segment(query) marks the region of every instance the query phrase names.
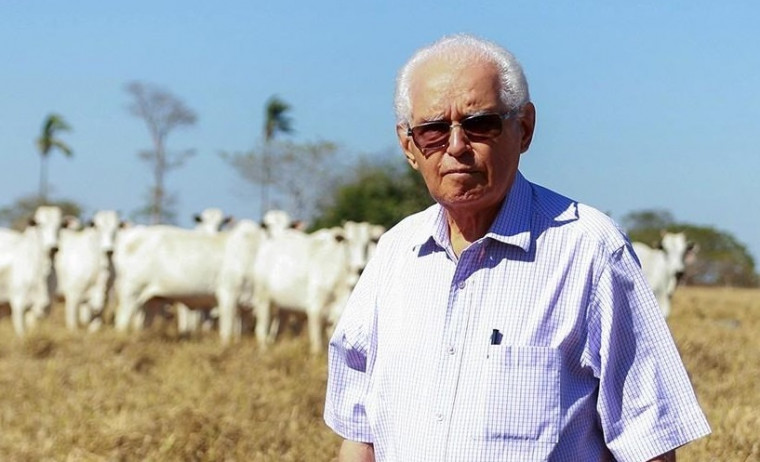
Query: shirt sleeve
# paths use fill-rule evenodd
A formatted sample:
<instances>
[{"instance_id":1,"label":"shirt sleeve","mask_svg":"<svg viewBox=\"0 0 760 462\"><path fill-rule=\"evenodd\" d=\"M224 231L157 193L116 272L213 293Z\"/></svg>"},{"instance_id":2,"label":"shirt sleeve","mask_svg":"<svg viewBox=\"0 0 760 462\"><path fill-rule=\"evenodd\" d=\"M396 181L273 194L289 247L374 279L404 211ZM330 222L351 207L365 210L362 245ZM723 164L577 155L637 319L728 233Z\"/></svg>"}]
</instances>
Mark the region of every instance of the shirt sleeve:
<instances>
[{"instance_id":1,"label":"shirt sleeve","mask_svg":"<svg viewBox=\"0 0 760 462\"><path fill-rule=\"evenodd\" d=\"M371 427L367 416L365 404L370 378L371 363L368 367L368 352L370 345L370 334L374 320L375 290L377 282L376 259L369 262L350 297L333 334L328 347L328 376L324 417L326 424L341 437L349 440L369 443L373 442Z\"/></svg>"},{"instance_id":2,"label":"shirt sleeve","mask_svg":"<svg viewBox=\"0 0 760 462\"><path fill-rule=\"evenodd\" d=\"M588 335L585 355L599 381L597 408L606 444L618 461L645 461L711 433L710 428L698 403L686 371L664 318L629 245L625 245L614 253L601 273L588 314Z\"/></svg>"}]
</instances>

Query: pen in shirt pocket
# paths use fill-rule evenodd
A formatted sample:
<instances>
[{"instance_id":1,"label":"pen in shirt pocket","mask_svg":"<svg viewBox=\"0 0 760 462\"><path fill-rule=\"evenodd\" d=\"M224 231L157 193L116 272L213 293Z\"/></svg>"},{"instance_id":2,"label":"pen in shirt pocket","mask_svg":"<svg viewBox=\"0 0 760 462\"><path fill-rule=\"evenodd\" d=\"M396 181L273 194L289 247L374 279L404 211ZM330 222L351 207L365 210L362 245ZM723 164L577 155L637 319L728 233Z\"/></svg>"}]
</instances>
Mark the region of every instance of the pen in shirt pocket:
<instances>
[{"instance_id":1,"label":"pen in shirt pocket","mask_svg":"<svg viewBox=\"0 0 760 462\"><path fill-rule=\"evenodd\" d=\"M499 345L501 344L503 335L501 333L498 329L493 329L490 338L490 345Z\"/></svg>"},{"instance_id":2,"label":"pen in shirt pocket","mask_svg":"<svg viewBox=\"0 0 760 462\"><path fill-rule=\"evenodd\" d=\"M501 344L503 335L501 333L498 329L493 329L489 341L489 347L487 355L487 359L490 358L490 350L492 346Z\"/></svg>"}]
</instances>

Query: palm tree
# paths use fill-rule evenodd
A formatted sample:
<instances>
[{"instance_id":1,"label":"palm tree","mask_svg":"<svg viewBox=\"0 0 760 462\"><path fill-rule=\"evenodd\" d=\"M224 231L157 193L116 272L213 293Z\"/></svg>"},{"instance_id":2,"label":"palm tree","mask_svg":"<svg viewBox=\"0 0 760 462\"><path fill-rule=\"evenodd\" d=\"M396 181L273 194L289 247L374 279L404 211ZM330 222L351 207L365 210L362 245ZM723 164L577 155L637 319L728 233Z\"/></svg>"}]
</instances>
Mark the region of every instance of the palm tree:
<instances>
[{"instance_id":1,"label":"palm tree","mask_svg":"<svg viewBox=\"0 0 760 462\"><path fill-rule=\"evenodd\" d=\"M272 162L270 154L270 143L274 138L277 133L288 133L292 132L291 119L285 115L290 109L290 105L275 95L268 100L265 109L264 139L265 143L263 161L264 176L262 184L261 199L261 212L262 216L269 209L268 196L268 188L271 183Z\"/></svg>"},{"instance_id":2,"label":"palm tree","mask_svg":"<svg viewBox=\"0 0 760 462\"><path fill-rule=\"evenodd\" d=\"M39 201L41 205L47 203L48 186L47 177L47 161L50 153L54 148L60 150L65 156L70 157L73 155L71 148L57 137L58 132L69 131L72 129L60 115L53 113L47 116L44 122L41 133L36 142L41 158L39 193Z\"/></svg>"}]
</instances>

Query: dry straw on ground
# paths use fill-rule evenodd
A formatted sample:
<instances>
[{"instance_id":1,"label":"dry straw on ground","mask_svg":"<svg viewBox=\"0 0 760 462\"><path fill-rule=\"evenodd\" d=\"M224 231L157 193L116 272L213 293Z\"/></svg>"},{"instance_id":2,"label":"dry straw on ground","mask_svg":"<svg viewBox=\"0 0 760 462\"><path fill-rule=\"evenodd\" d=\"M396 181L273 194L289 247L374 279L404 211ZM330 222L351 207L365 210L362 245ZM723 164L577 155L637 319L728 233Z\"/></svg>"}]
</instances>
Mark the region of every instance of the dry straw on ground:
<instances>
[{"instance_id":1,"label":"dry straw on ground","mask_svg":"<svg viewBox=\"0 0 760 462\"><path fill-rule=\"evenodd\" d=\"M324 357L310 357L305 336L287 336L267 351L261 351L250 337L235 345L223 348L213 334L181 340L171 324L158 325L141 334L122 336L107 328L97 334L66 333L60 315L55 314L26 339L16 339L7 317L0 322L0 461L332 461L340 440L321 421L327 369ZM760 461L760 290L679 288L674 299L674 312L669 322L714 434L679 450L679 461Z\"/></svg>"}]
</instances>

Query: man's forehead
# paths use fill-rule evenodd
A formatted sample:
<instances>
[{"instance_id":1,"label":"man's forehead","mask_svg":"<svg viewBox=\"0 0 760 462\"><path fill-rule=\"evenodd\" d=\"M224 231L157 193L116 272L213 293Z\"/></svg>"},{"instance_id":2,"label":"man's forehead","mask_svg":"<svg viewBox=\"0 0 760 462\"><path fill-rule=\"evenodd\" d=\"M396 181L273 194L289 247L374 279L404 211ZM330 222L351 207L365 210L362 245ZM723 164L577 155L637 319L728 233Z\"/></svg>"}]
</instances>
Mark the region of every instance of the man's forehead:
<instances>
[{"instance_id":1,"label":"man's forehead","mask_svg":"<svg viewBox=\"0 0 760 462\"><path fill-rule=\"evenodd\" d=\"M449 61L439 59L429 61L420 66L413 75L410 84L410 99L413 116L421 116L428 119L442 116L455 105L461 110L470 109L477 111L483 109L496 110L500 105L499 85L498 72L492 64L479 61L453 63Z\"/></svg>"}]
</instances>

